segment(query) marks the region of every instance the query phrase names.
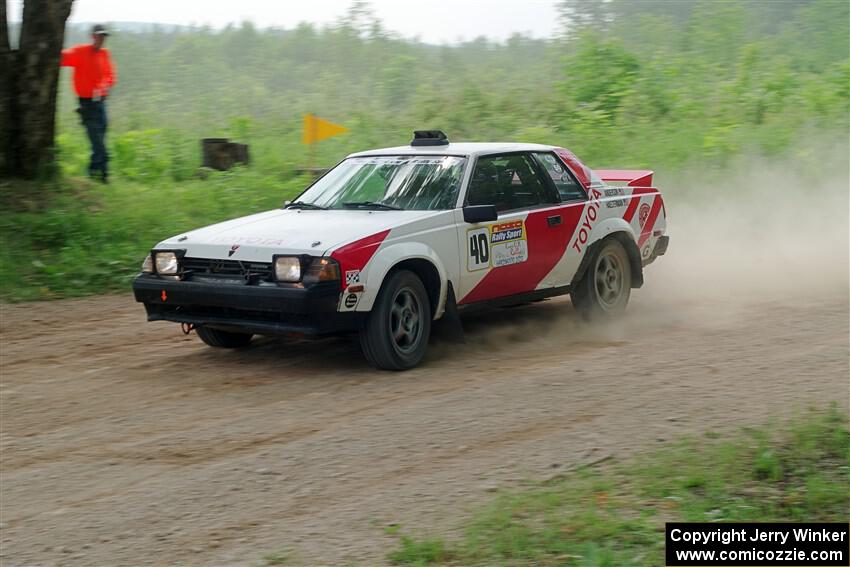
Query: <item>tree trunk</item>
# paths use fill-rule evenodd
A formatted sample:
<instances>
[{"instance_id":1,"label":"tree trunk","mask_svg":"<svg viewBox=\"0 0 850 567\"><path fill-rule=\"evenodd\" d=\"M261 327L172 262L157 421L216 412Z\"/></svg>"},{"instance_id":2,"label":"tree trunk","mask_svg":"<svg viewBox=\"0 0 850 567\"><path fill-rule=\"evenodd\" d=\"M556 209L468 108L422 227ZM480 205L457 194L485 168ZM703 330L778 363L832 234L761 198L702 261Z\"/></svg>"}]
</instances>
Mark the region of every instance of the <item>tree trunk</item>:
<instances>
[{"instance_id":1,"label":"tree trunk","mask_svg":"<svg viewBox=\"0 0 850 567\"><path fill-rule=\"evenodd\" d=\"M9 143L11 90L12 76L12 54L9 39L6 8L6 1L2 0L0 4L0 172L6 172L8 168L7 164L10 151Z\"/></svg>"},{"instance_id":2,"label":"tree trunk","mask_svg":"<svg viewBox=\"0 0 850 567\"><path fill-rule=\"evenodd\" d=\"M21 28L19 47L17 51L10 51L7 38L5 46L0 45L0 54L9 61L3 72L12 75L4 82L7 90L5 94L7 102L0 111L0 120L6 120L6 128L0 129L0 136L7 138L0 144L5 149L4 168L7 175L31 178L51 172L54 159L55 114L60 59L64 36L65 23L70 13L73 0L25 0ZM5 1L3 8L3 30L6 29Z\"/></svg>"}]
</instances>

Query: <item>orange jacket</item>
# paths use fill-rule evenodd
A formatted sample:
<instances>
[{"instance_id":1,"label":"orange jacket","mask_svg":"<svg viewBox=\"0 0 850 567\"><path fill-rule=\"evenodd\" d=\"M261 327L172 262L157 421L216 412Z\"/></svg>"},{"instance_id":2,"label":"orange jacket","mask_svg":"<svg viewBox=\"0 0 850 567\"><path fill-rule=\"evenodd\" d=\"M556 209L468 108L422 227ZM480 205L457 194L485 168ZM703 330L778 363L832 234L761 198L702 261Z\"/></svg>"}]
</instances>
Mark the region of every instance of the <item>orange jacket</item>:
<instances>
[{"instance_id":1,"label":"orange jacket","mask_svg":"<svg viewBox=\"0 0 850 567\"><path fill-rule=\"evenodd\" d=\"M78 96L84 98L94 98L106 96L109 90L116 82L114 69L110 59L109 51L103 47L95 51L92 44L82 44L62 51L61 65L74 68L73 82L75 90Z\"/></svg>"}]
</instances>

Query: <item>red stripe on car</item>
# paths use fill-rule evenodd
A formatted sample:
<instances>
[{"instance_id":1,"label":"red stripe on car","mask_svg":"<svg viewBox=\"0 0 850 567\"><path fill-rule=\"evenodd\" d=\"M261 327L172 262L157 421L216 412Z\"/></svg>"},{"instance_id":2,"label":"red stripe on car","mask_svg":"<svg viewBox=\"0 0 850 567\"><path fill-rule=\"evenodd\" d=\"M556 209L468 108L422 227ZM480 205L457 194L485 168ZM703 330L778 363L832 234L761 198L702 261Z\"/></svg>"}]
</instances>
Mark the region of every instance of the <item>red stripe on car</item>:
<instances>
[{"instance_id":1,"label":"red stripe on car","mask_svg":"<svg viewBox=\"0 0 850 567\"><path fill-rule=\"evenodd\" d=\"M662 201L660 194L655 196L649 215L642 229L640 237L638 241L638 249L642 246L651 235L656 221L662 205Z\"/></svg>"},{"instance_id":2,"label":"red stripe on car","mask_svg":"<svg viewBox=\"0 0 850 567\"><path fill-rule=\"evenodd\" d=\"M341 287L345 289L346 285L345 272L353 270L362 270L377 250L391 230L386 230L350 243L335 250L331 255L340 265L341 276Z\"/></svg>"},{"instance_id":3,"label":"red stripe on car","mask_svg":"<svg viewBox=\"0 0 850 567\"><path fill-rule=\"evenodd\" d=\"M531 291L535 289L543 278L550 272L563 256L574 234L584 210L584 203L555 209L548 209L529 213L525 221L528 254L528 258L525 262L491 269L459 303L463 304ZM550 227L547 218L554 215L561 215L562 221L560 225Z\"/></svg>"},{"instance_id":4,"label":"red stripe on car","mask_svg":"<svg viewBox=\"0 0 850 567\"><path fill-rule=\"evenodd\" d=\"M646 194L657 193L657 190L653 188L636 188L632 192L628 207L624 214L623 219L630 224L632 220L640 202L640 196Z\"/></svg>"}]
</instances>

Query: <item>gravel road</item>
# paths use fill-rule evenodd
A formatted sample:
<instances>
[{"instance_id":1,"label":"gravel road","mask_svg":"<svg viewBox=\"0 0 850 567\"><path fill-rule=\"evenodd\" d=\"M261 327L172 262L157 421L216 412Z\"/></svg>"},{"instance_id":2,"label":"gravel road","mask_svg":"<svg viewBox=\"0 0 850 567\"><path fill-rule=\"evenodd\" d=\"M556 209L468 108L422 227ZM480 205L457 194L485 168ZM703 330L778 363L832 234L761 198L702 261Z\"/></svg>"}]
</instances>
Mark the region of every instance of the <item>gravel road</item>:
<instances>
[{"instance_id":1,"label":"gravel road","mask_svg":"<svg viewBox=\"0 0 850 567\"><path fill-rule=\"evenodd\" d=\"M565 300L493 313L467 322L467 345L437 344L423 367L404 373L375 372L363 362L353 342L338 339L304 343L263 339L242 352L213 351L170 325L145 324L141 309L125 296L4 307L2 321L2 565L248 565L267 552L288 548L294 564L380 563L394 541L382 528L400 522L406 530L451 528L471 505L526 479L546 478L567 468L625 454L695 432L727 429L835 400L846 406L848 390L848 324L846 295L790 305L770 302L747 306L697 327L684 315L659 318L652 304L637 295L626 320L612 329L581 324Z\"/></svg>"},{"instance_id":2,"label":"gravel road","mask_svg":"<svg viewBox=\"0 0 850 567\"><path fill-rule=\"evenodd\" d=\"M648 269L645 289L636 290L625 319L606 327L581 323L566 299L501 310L466 321L466 344L435 343L422 367L403 373L378 372L365 365L354 342L342 339L307 341L259 339L248 349L232 352L210 349L169 323L146 324L141 306L125 295L0 307L2 450L1 483L2 565L136 566L141 565L252 565L267 553L286 548L292 565L382 564L397 540L383 529L398 522L410 533L449 533L475 505L528 479L542 479L579 465L620 458L690 434L730 430L834 402L846 408L850 384L846 223L840 244L815 256L810 241L782 240L761 222L750 235L737 226L738 243L718 241L723 225L698 222L679 206L680 229L667 256ZM776 231L789 232L779 216Z\"/></svg>"}]
</instances>

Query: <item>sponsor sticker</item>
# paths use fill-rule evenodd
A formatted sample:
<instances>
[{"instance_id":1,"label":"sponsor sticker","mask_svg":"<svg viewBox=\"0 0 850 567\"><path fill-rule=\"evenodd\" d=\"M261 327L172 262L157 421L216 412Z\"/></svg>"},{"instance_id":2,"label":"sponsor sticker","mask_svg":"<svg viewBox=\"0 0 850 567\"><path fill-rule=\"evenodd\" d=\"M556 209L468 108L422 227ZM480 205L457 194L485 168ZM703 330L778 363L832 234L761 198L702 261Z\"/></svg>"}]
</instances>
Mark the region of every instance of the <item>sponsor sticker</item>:
<instances>
[{"instance_id":1,"label":"sponsor sticker","mask_svg":"<svg viewBox=\"0 0 850 567\"><path fill-rule=\"evenodd\" d=\"M258 245L267 246L284 244L284 240L275 238L255 237L249 237L239 236L235 237L225 236L219 236L212 239L212 242L217 243L228 243L234 246L238 249L239 245Z\"/></svg>"},{"instance_id":2,"label":"sponsor sticker","mask_svg":"<svg viewBox=\"0 0 850 567\"><path fill-rule=\"evenodd\" d=\"M643 202L640 206L638 213L639 224L641 228L643 228L647 220L650 213L651 208L649 204Z\"/></svg>"},{"instance_id":3,"label":"sponsor sticker","mask_svg":"<svg viewBox=\"0 0 850 567\"><path fill-rule=\"evenodd\" d=\"M346 286L360 282L360 270L350 270L345 272L345 276Z\"/></svg>"},{"instance_id":4,"label":"sponsor sticker","mask_svg":"<svg viewBox=\"0 0 850 567\"><path fill-rule=\"evenodd\" d=\"M599 215L601 191L591 186L589 193L590 200L585 208L584 217L575 234L572 247L577 253L581 254L585 246L588 242L592 229Z\"/></svg>"},{"instance_id":5,"label":"sponsor sticker","mask_svg":"<svg viewBox=\"0 0 850 567\"><path fill-rule=\"evenodd\" d=\"M485 227L472 229L467 232L468 255L467 264L467 270L474 271L494 267L500 267L525 262L528 258L527 237L524 219L515 220L492 224Z\"/></svg>"},{"instance_id":6,"label":"sponsor sticker","mask_svg":"<svg viewBox=\"0 0 850 567\"><path fill-rule=\"evenodd\" d=\"M338 311L351 311L355 310L359 302L360 297L362 294L362 292L344 292L341 296L339 302Z\"/></svg>"},{"instance_id":7,"label":"sponsor sticker","mask_svg":"<svg viewBox=\"0 0 850 567\"><path fill-rule=\"evenodd\" d=\"M387 166L405 165L415 158L417 164L441 165L446 160L446 156L441 156L430 158L422 156L411 156L408 158L392 158L381 156L377 157L351 158L350 162L359 164Z\"/></svg>"}]
</instances>

